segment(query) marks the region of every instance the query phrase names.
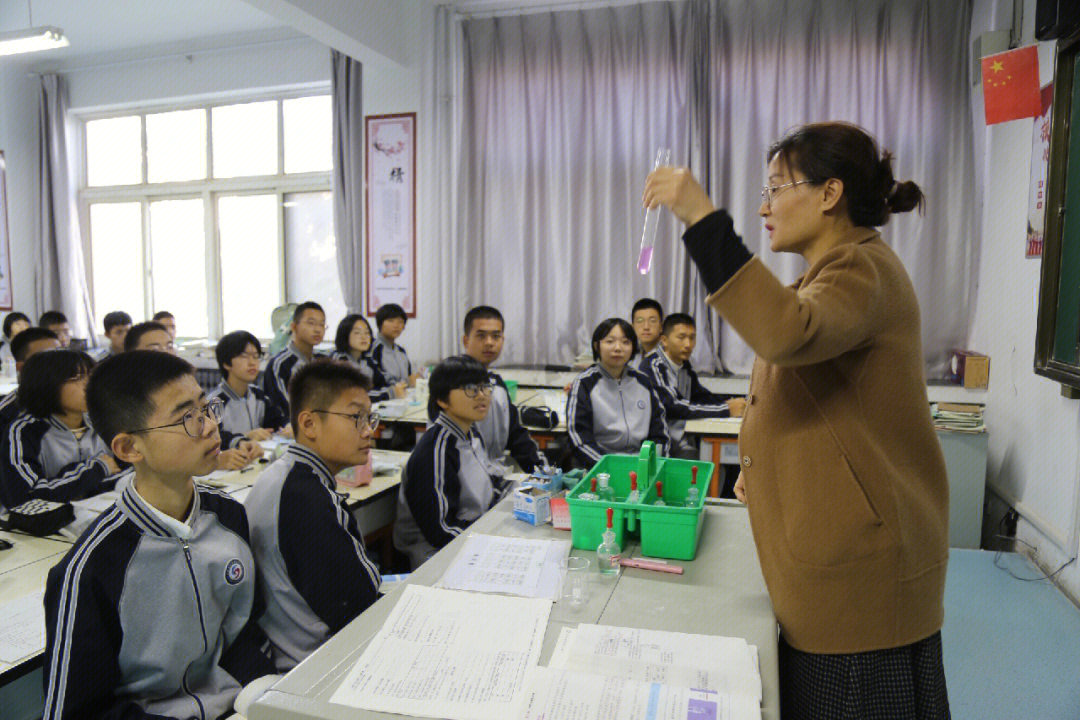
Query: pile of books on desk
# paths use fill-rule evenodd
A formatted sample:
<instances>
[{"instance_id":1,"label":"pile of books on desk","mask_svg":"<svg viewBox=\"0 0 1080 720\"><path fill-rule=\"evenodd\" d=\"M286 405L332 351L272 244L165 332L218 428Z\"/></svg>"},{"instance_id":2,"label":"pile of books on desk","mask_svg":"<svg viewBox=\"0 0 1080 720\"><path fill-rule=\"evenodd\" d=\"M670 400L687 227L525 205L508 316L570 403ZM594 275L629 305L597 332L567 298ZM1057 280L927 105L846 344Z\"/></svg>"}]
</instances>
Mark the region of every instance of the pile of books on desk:
<instances>
[{"instance_id":1,"label":"pile of books on desk","mask_svg":"<svg viewBox=\"0 0 1080 720\"><path fill-rule=\"evenodd\" d=\"M935 429L958 432L979 433L986 432L983 416L983 406L979 404L965 403L949 403L941 402L932 405L932 416Z\"/></svg>"}]
</instances>

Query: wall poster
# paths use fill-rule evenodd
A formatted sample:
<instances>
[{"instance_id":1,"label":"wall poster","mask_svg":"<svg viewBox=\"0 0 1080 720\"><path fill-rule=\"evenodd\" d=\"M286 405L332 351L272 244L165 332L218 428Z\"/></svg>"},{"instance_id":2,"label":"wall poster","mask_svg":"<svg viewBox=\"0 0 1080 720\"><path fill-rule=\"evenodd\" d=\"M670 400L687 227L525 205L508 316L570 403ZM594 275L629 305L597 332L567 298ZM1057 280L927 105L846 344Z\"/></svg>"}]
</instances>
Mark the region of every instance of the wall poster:
<instances>
[{"instance_id":1,"label":"wall poster","mask_svg":"<svg viewBox=\"0 0 1080 720\"><path fill-rule=\"evenodd\" d=\"M400 304L409 317L416 317L416 239L415 235L416 143L416 113L365 116L366 151L365 156L365 265L367 296L367 313L372 316L380 306L387 303Z\"/></svg>"}]
</instances>

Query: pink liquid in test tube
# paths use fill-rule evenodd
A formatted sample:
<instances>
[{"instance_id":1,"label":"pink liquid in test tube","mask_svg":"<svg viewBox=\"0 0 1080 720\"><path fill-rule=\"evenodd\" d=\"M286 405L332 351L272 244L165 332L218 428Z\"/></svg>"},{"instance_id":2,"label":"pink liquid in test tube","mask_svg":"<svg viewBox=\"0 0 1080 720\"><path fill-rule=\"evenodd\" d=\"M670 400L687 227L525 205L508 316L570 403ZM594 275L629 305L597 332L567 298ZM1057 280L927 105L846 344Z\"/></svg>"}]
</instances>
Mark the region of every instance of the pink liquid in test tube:
<instances>
[{"instance_id":1,"label":"pink liquid in test tube","mask_svg":"<svg viewBox=\"0 0 1080 720\"><path fill-rule=\"evenodd\" d=\"M659 216L660 208L646 209L644 226L637 265L638 270L640 274L648 274L651 268L652 259ZM654 163L654 170L670 163L670 156L671 152L669 148L659 148Z\"/></svg>"}]
</instances>

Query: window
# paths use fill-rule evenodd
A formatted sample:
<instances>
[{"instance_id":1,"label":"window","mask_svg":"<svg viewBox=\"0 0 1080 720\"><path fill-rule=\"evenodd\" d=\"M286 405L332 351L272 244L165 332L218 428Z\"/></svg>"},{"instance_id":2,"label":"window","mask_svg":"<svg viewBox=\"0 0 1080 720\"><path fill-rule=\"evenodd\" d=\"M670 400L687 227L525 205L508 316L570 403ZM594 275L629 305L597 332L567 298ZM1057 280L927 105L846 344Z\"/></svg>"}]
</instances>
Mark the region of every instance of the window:
<instances>
[{"instance_id":1,"label":"window","mask_svg":"<svg viewBox=\"0 0 1080 720\"><path fill-rule=\"evenodd\" d=\"M265 339L273 336L269 315L278 304L312 299L324 305L331 323L345 312L338 276L330 194L331 146L331 102L328 94L167 109L85 119L85 180L79 197L86 208L93 303L98 316L122 308L138 322L163 309L175 314L180 337L216 337L244 328Z\"/></svg>"}]
</instances>

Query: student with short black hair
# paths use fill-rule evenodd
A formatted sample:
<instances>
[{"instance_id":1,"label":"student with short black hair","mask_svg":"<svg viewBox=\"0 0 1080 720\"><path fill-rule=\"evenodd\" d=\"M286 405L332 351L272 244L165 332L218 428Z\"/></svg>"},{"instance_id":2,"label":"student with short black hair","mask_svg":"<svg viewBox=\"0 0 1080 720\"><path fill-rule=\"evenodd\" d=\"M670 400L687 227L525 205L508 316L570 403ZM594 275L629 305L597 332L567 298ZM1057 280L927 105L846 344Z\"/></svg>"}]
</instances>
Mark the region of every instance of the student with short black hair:
<instances>
[{"instance_id":1,"label":"student with short black hair","mask_svg":"<svg viewBox=\"0 0 1080 720\"><path fill-rule=\"evenodd\" d=\"M698 447L685 436L686 420L708 418L741 417L746 402L742 398L717 395L703 387L689 361L696 344L696 325L693 317L683 313L673 313L664 320L660 338L660 346L647 357L647 374L664 407L668 433L672 446L672 454L679 457L694 458L698 456Z\"/></svg>"},{"instance_id":2,"label":"student with short black hair","mask_svg":"<svg viewBox=\"0 0 1080 720\"><path fill-rule=\"evenodd\" d=\"M631 315L631 322L639 344L639 354L632 365L644 374L648 374L647 362L646 358L659 344L660 333L664 317L661 304L653 298L641 298L633 305Z\"/></svg>"},{"instance_id":3,"label":"student with short black hair","mask_svg":"<svg viewBox=\"0 0 1080 720\"><path fill-rule=\"evenodd\" d=\"M269 439L274 433L288 426L289 419L276 405L269 403L264 392L254 384L259 372L259 365L264 353L257 337L247 331L236 331L227 334L220 339L215 349L215 355L223 379L210 394L211 398L220 399L223 405L221 421L219 425L223 448L239 448L244 441L258 442Z\"/></svg>"},{"instance_id":4,"label":"student with short black hair","mask_svg":"<svg viewBox=\"0 0 1080 720\"><path fill-rule=\"evenodd\" d=\"M43 313L40 317L38 326L53 331L56 335L61 347L66 348L71 344L71 330L69 322L66 316L60 311L51 310Z\"/></svg>"},{"instance_id":5,"label":"student with short black hair","mask_svg":"<svg viewBox=\"0 0 1080 720\"><path fill-rule=\"evenodd\" d=\"M381 306L376 312L375 318L378 334L371 352L372 359L389 384L405 383L408 387L413 387L420 373L413 373L410 361L404 348L396 343L407 323L407 314L401 306L393 303L388 303Z\"/></svg>"},{"instance_id":6,"label":"student with short black hair","mask_svg":"<svg viewBox=\"0 0 1080 720\"><path fill-rule=\"evenodd\" d=\"M29 358L38 353L59 348L59 343L54 333L43 328L29 327L16 334L9 345L12 350L17 374L21 375L21 371L25 363ZM8 394L0 400L0 442L4 438L10 425L22 411L17 391Z\"/></svg>"},{"instance_id":7,"label":"student with short black hair","mask_svg":"<svg viewBox=\"0 0 1080 720\"><path fill-rule=\"evenodd\" d=\"M269 401L275 405L282 414L289 414L288 396L288 384L293 374L316 356L313 348L323 340L326 327L326 317L323 309L317 302L307 301L298 305L294 312L291 327L291 339L286 347L271 357L263 374L263 389Z\"/></svg>"},{"instance_id":8,"label":"student with short black hair","mask_svg":"<svg viewBox=\"0 0 1080 720\"><path fill-rule=\"evenodd\" d=\"M176 334L177 335L175 318L173 314L167 311L157 311L150 319L164 326L175 342Z\"/></svg>"},{"instance_id":9,"label":"student with short black hair","mask_svg":"<svg viewBox=\"0 0 1080 720\"><path fill-rule=\"evenodd\" d=\"M230 713L241 686L274 671L271 661L260 649L266 640L256 621L262 609L256 585L256 567L243 506L225 494L192 481L214 470L220 442L217 430L218 404L207 400L189 363L168 353L136 350L109 358L93 370L86 391L91 422L119 460L133 464L135 473L114 504L92 523L62 560L49 572L45 590L46 644L44 664L45 720L97 718L216 718Z\"/></svg>"},{"instance_id":10,"label":"student with short black hair","mask_svg":"<svg viewBox=\"0 0 1080 720\"><path fill-rule=\"evenodd\" d=\"M0 444L0 503L9 508L33 498L63 501L80 499L113 489L120 467L87 418L85 386L94 362L83 352L61 349L37 354L28 359L22 371L17 396L21 413L11 423Z\"/></svg>"},{"instance_id":11,"label":"student with short black hair","mask_svg":"<svg viewBox=\"0 0 1080 720\"><path fill-rule=\"evenodd\" d=\"M371 384L369 395L373 403L395 398L403 398L406 393L406 383L402 382L394 384L388 383L378 365L373 359L371 353L373 338L370 325L361 314L348 314L338 325L335 337L335 352L331 355L335 359L354 364Z\"/></svg>"},{"instance_id":12,"label":"student with short black hair","mask_svg":"<svg viewBox=\"0 0 1080 720\"><path fill-rule=\"evenodd\" d=\"M12 356L10 344L15 335L32 326L31 320L23 313L16 311L12 311L5 316L3 322L3 341L0 345L0 363Z\"/></svg>"},{"instance_id":13,"label":"student with short black hair","mask_svg":"<svg viewBox=\"0 0 1080 720\"><path fill-rule=\"evenodd\" d=\"M507 387L501 376L489 368L500 356L504 342L504 319L500 311L494 307L482 305L471 309L465 314L464 325L463 346L466 354L481 363L487 371L489 380L493 385L490 409L485 418L475 424L475 428L482 438L490 460L501 461L507 449L521 469L528 472L546 465L547 461L527 431L521 424L518 409L511 401Z\"/></svg>"},{"instance_id":14,"label":"student with short black hair","mask_svg":"<svg viewBox=\"0 0 1080 720\"><path fill-rule=\"evenodd\" d=\"M164 325L155 321L146 321L132 326L127 332L124 339L124 352L135 350L151 350L177 354L172 336Z\"/></svg>"},{"instance_id":15,"label":"student with short black hair","mask_svg":"<svg viewBox=\"0 0 1080 720\"><path fill-rule=\"evenodd\" d=\"M124 344L126 335L131 328L133 323L131 316L123 311L111 311L104 316L103 323L105 334L108 344L101 359L124 352Z\"/></svg>"},{"instance_id":16,"label":"student with short black hair","mask_svg":"<svg viewBox=\"0 0 1080 720\"><path fill-rule=\"evenodd\" d=\"M609 318L597 325L592 337L592 350L595 363L573 381L567 403L567 428L575 459L586 467L590 467L607 454L638 454L642 443L648 439L656 443L658 454L667 456L669 447L663 408L647 377L628 365L638 351L637 338L630 323L620 318Z\"/></svg>"},{"instance_id":17,"label":"student with short black hair","mask_svg":"<svg viewBox=\"0 0 1080 720\"><path fill-rule=\"evenodd\" d=\"M377 600L381 577L374 563L367 557L363 537L343 495L337 493L336 476L346 468L367 463L378 416L372 413L366 378L351 364L320 358L298 369L290 384L291 422L295 440L281 457L265 470L245 500L267 610L260 623L268 636L276 669L282 673L293 667Z\"/></svg>"},{"instance_id":18,"label":"student with short black hair","mask_svg":"<svg viewBox=\"0 0 1080 720\"><path fill-rule=\"evenodd\" d=\"M409 557L411 567L415 569L452 540L501 499L513 485L494 470L475 425L485 417L490 407L493 386L483 365L470 356L454 356L439 363L429 377L429 396L428 415L432 422L415 447L404 468L398 493L397 516L393 530L393 545Z\"/></svg>"}]
</instances>

